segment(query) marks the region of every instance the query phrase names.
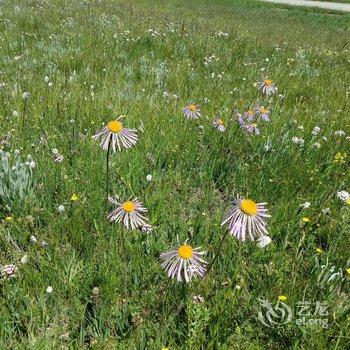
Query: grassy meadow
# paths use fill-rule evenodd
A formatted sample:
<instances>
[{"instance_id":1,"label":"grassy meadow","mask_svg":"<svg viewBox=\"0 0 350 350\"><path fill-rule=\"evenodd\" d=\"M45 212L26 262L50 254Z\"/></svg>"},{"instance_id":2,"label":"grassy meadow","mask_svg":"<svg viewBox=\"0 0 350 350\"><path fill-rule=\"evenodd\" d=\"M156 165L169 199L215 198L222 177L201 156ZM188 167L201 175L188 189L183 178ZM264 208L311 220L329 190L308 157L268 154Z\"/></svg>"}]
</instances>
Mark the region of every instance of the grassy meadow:
<instances>
[{"instance_id":1,"label":"grassy meadow","mask_svg":"<svg viewBox=\"0 0 350 350\"><path fill-rule=\"evenodd\" d=\"M153 350L210 349L346 349L349 343L350 219L350 199L338 192L350 190L350 42L350 15L279 6L248 0L183 1L54 0L4 1L0 1L0 149L0 263L2 271L0 282L0 349L149 349ZM105 216L114 208L106 203L106 153L92 137L109 121L122 115L125 127L137 130L139 141L134 147L110 154L109 194L123 201L137 197L146 208L152 231L127 230L119 223L110 223ZM255 242L236 240L221 223L235 195L266 203L269 212L268 231L273 242L261 250ZM213 265L203 279L195 278L189 283L181 283L168 278L161 266L160 254L186 242L208 252L204 259ZM280 299L294 311L300 301L327 303L328 328L316 324L296 324L295 317L289 323L266 326L258 319L261 298L275 305ZM270 122L260 122L260 135L247 133L239 124L233 112L255 107L258 102L271 110ZM269 77L279 89L272 96L258 95L259 81ZM182 114L183 107L191 102L200 105L201 115L197 120L186 120ZM223 119L226 131L220 133L213 125L213 116ZM9 181L11 172L16 173L16 182Z\"/></svg>"}]
</instances>

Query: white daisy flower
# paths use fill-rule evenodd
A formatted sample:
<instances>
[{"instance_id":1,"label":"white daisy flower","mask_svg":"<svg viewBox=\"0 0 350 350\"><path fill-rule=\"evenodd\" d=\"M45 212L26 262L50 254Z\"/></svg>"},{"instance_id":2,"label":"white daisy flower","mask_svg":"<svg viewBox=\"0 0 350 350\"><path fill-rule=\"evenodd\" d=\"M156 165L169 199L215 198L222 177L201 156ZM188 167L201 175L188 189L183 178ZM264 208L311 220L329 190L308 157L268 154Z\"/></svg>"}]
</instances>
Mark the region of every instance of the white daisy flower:
<instances>
[{"instance_id":1,"label":"white daisy flower","mask_svg":"<svg viewBox=\"0 0 350 350\"><path fill-rule=\"evenodd\" d=\"M190 282L193 277L198 276L203 277L206 271L205 266L208 263L201 257L207 253L201 250L200 252L200 247L196 248L193 248L185 242L185 243L178 248L161 254L162 266L170 278L176 278L178 282Z\"/></svg>"},{"instance_id":2,"label":"white daisy flower","mask_svg":"<svg viewBox=\"0 0 350 350\"><path fill-rule=\"evenodd\" d=\"M233 200L233 205L228 212L221 225L222 226L228 223L228 228L231 234L239 240L243 241L247 238L254 241L256 237L261 237L269 234L266 229L266 220L271 216L267 213L267 209L265 207L266 203L256 203L249 199L237 198Z\"/></svg>"},{"instance_id":3,"label":"white daisy flower","mask_svg":"<svg viewBox=\"0 0 350 350\"><path fill-rule=\"evenodd\" d=\"M215 116L213 120L213 125L217 130L221 132L225 132L226 128L225 128L223 120L221 119L216 116Z\"/></svg>"},{"instance_id":4,"label":"white daisy flower","mask_svg":"<svg viewBox=\"0 0 350 350\"><path fill-rule=\"evenodd\" d=\"M132 129L124 128L123 123L119 121L121 117L116 120L109 121L106 126L104 126L102 130L98 133L91 137L95 140L101 138L100 144L104 150L108 150L110 145L112 149L115 153L117 148L119 152L124 148L130 148L136 144L138 140L137 133L136 135L137 130Z\"/></svg>"},{"instance_id":5,"label":"white daisy flower","mask_svg":"<svg viewBox=\"0 0 350 350\"><path fill-rule=\"evenodd\" d=\"M195 104L188 104L188 105L184 107L182 111L185 118L186 119L198 119L201 115L200 110L200 106Z\"/></svg>"},{"instance_id":6,"label":"white daisy flower","mask_svg":"<svg viewBox=\"0 0 350 350\"><path fill-rule=\"evenodd\" d=\"M147 212L147 209L143 207L141 202L139 202L137 197L131 201L129 200L125 202L121 203L109 196L108 201L116 205L116 207L113 211L108 214L107 218L112 222L119 222L123 224L126 228L132 230L137 228L142 227L147 224L148 219L142 214Z\"/></svg>"},{"instance_id":7,"label":"white daisy flower","mask_svg":"<svg viewBox=\"0 0 350 350\"><path fill-rule=\"evenodd\" d=\"M260 94L265 94L268 96L275 93L277 89L274 83L271 79L264 79L264 80L260 82L259 90Z\"/></svg>"}]
</instances>

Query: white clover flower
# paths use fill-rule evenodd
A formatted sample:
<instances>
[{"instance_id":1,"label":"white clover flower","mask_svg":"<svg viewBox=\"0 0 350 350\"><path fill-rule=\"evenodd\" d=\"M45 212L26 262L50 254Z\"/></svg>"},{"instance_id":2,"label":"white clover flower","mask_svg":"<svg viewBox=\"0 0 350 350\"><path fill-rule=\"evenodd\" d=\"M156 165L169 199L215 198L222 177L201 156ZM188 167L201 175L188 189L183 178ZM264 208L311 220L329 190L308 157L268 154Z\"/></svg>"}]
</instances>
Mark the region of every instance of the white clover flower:
<instances>
[{"instance_id":1,"label":"white clover flower","mask_svg":"<svg viewBox=\"0 0 350 350\"><path fill-rule=\"evenodd\" d=\"M53 158L55 163L60 163L64 160L64 156L60 154L55 154Z\"/></svg>"},{"instance_id":2,"label":"white clover flower","mask_svg":"<svg viewBox=\"0 0 350 350\"><path fill-rule=\"evenodd\" d=\"M346 201L350 199L350 193L344 190L337 192L337 197L341 200L345 202Z\"/></svg>"},{"instance_id":3,"label":"white clover flower","mask_svg":"<svg viewBox=\"0 0 350 350\"><path fill-rule=\"evenodd\" d=\"M343 130L338 130L334 132L334 135L338 136L342 136L346 134L345 133Z\"/></svg>"},{"instance_id":4,"label":"white clover flower","mask_svg":"<svg viewBox=\"0 0 350 350\"><path fill-rule=\"evenodd\" d=\"M294 144L302 146L304 144L304 140L301 138L296 137L292 137L292 141Z\"/></svg>"},{"instance_id":5,"label":"white clover flower","mask_svg":"<svg viewBox=\"0 0 350 350\"><path fill-rule=\"evenodd\" d=\"M152 180L152 176L153 175L149 174L146 176L146 180L149 182Z\"/></svg>"},{"instance_id":6,"label":"white clover flower","mask_svg":"<svg viewBox=\"0 0 350 350\"><path fill-rule=\"evenodd\" d=\"M311 203L309 202L305 202L300 205L300 206L304 208L304 209L308 209L311 205Z\"/></svg>"},{"instance_id":7,"label":"white clover flower","mask_svg":"<svg viewBox=\"0 0 350 350\"><path fill-rule=\"evenodd\" d=\"M49 82L49 77L47 76L44 77L44 82L47 83Z\"/></svg>"},{"instance_id":8,"label":"white clover flower","mask_svg":"<svg viewBox=\"0 0 350 350\"><path fill-rule=\"evenodd\" d=\"M57 207L57 211L61 214L65 212L65 206L62 204Z\"/></svg>"},{"instance_id":9,"label":"white clover flower","mask_svg":"<svg viewBox=\"0 0 350 350\"><path fill-rule=\"evenodd\" d=\"M329 213L330 212L330 208L324 208L323 210L322 208L322 213L325 215Z\"/></svg>"},{"instance_id":10,"label":"white clover flower","mask_svg":"<svg viewBox=\"0 0 350 350\"><path fill-rule=\"evenodd\" d=\"M292 136L292 141L294 144L298 144L299 142L299 138L295 136L293 138Z\"/></svg>"},{"instance_id":11,"label":"white clover flower","mask_svg":"<svg viewBox=\"0 0 350 350\"><path fill-rule=\"evenodd\" d=\"M320 149L321 145L321 144L316 142L316 144L315 142L312 146L317 149Z\"/></svg>"},{"instance_id":12,"label":"white clover flower","mask_svg":"<svg viewBox=\"0 0 350 350\"><path fill-rule=\"evenodd\" d=\"M29 160L28 160L25 164L32 169L36 167L36 163L31 159Z\"/></svg>"},{"instance_id":13,"label":"white clover flower","mask_svg":"<svg viewBox=\"0 0 350 350\"><path fill-rule=\"evenodd\" d=\"M29 92L25 92L22 94L22 98L25 100L27 100L30 96Z\"/></svg>"},{"instance_id":14,"label":"white clover flower","mask_svg":"<svg viewBox=\"0 0 350 350\"><path fill-rule=\"evenodd\" d=\"M312 131L311 133L314 137L315 136L320 132L321 128L317 126L315 126Z\"/></svg>"},{"instance_id":15,"label":"white clover flower","mask_svg":"<svg viewBox=\"0 0 350 350\"><path fill-rule=\"evenodd\" d=\"M268 152L269 150L270 152L271 146L269 144L265 144L264 147L264 151Z\"/></svg>"},{"instance_id":16,"label":"white clover flower","mask_svg":"<svg viewBox=\"0 0 350 350\"><path fill-rule=\"evenodd\" d=\"M18 111L14 110L12 113L13 117L17 118L19 115Z\"/></svg>"},{"instance_id":17,"label":"white clover flower","mask_svg":"<svg viewBox=\"0 0 350 350\"><path fill-rule=\"evenodd\" d=\"M53 288L50 286L48 286L46 290L47 295L48 294L51 294L53 292Z\"/></svg>"},{"instance_id":18,"label":"white clover flower","mask_svg":"<svg viewBox=\"0 0 350 350\"><path fill-rule=\"evenodd\" d=\"M298 129L301 131L304 131L304 127L301 125L299 127L298 125Z\"/></svg>"},{"instance_id":19,"label":"white clover flower","mask_svg":"<svg viewBox=\"0 0 350 350\"><path fill-rule=\"evenodd\" d=\"M36 243L37 242L37 238L35 236L31 235L30 239L32 243Z\"/></svg>"},{"instance_id":20,"label":"white clover flower","mask_svg":"<svg viewBox=\"0 0 350 350\"><path fill-rule=\"evenodd\" d=\"M262 249L264 248L272 242L271 238L269 236L265 235L266 236L263 236L257 239L257 246Z\"/></svg>"}]
</instances>

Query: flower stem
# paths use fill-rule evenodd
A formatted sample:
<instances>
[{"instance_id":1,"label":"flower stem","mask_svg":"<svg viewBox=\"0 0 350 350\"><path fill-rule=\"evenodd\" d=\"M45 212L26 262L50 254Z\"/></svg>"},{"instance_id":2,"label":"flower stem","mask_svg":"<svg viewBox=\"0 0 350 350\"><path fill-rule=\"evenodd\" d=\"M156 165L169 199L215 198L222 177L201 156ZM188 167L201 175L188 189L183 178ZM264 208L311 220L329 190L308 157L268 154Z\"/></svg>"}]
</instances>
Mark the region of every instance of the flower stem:
<instances>
[{"instance_id":1,"label":"flower stem","mask_svg":"<svg viewBox=\"0 0 350 350\"><path fill-rule=\"evenodd\" d=\"M23 113L22 118L22 131L23 131L25 127L26 119L27 103L27 99L25 99L24 102L23 110L22 115Z\"/></svg>"},{"instance_id":2,"label":"flower stem","mask_svg":"<svg viewBox=\"0 0 350 350\"><path fill-rule=\"evenodd\" d=\"M249 109L255 98L256 99L258 97L259 93L259 90L253 97L249 103L246 109Z\"/></svg>"},{"instance_id":3,"label":"flower stem","mask_svg":"<svg viewBox=\"0 0 350 350\"><path fill-rule=\"evenodd\" d=\"M205 278L208 275L212 268L220 252L222 246L224 242L227 235L228 235L229 232L228 229L222 237L220 241L215 254L213 258L209 264L207 268L205 276L197 282L194 289L197 289ZM188 301L191 295L192 294L188 293L184 296L183 294L183 298L176 312L173 316L174 318L177 314L178 316L182 310L185 306L186 302Z\"/></svg>"},{"instance_id":4,"label":"flower stem","mask_svg":"<svg viewBox=\"0 0 350 350\"><path fill-rule=\"evenodd\" d=\"M111 141L109 141L106 157L106 206L108 206L109 188L109 159L110 151Z\"/></svg>"},{"instance_id":5,"label":"flower stem","mask_svg":"<svg viewBox=\"0 0 350 350\"><path fill-rule=\"evenodd\" d=\"M220 241L215 254L213 258L209 264L207 268L205 276L207 276L212 268L214 263L218 256L220 252L222 246L227 235L228 235L229 232L228 229L222 237Z\"/></svg>"}]
</instances>

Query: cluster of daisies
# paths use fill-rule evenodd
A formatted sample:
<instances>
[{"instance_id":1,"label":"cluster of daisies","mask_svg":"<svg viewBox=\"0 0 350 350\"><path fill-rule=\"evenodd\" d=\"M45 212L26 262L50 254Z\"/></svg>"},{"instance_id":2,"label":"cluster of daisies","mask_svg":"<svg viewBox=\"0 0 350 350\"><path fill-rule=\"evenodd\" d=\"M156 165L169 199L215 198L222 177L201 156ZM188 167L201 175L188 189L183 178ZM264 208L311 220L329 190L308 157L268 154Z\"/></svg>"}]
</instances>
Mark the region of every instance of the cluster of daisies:
<instances>
[{"instance_id":1,"label":"cluster of daisies","mask_svg":"<svg viewBox=\"0 0 350 350\"><path fill-rule=\"evenodd\" d=\"M239 125L245 132L257 135L261 134L260 133L260 128L259 126L260 122L269 122L271 113L270 109L262 105L257 104L254 109L251 109L249 105L241 114L236 111L235 115L235 119ZM201 109L199 105L194 103L191 103L184 107L182 111L185 119L198 119L201 115ZM259 87L259 94L262 95L268 96L275 93L277 89L274 83L271 79L267 78L258 83ZM219 118L218 116L214 116L213 121L213 125L217 130L221 132L225 132L226 130L223 119Z\"/></svg>"},{"instance_id":2,"label":"cluster of daisies","mask_svg":"<svg viewBox=\"0 0 350 350\"><path fill-rule=\"evenodd\" d=\"M258 246L262 248L268 245L271 241L267 229L267 220L270 216L265 206L267 203L257 203L251 199L236 197L233 202L222 222L221 226L227 225L228 232L239 241L257 241ZM197 276L201 277L205 276L208 264L204 257L207 253L200 248L202 247L193 248L186 240L182 245L178 240L178 245L171 250L161 254L162 266L169 277L180 282L190 282L192 278ZM122 224L127 230L141 229L143 231L150 231L151 227L147 214L147 210L137 198L124 201L108 196L108 200L115 207L107 216L110 222ZM99 140L101 148L108 152L111 150L115 152L135 146L138 140L137 130L124 127L121 116L118 119L109 121L102 129L102 130L92 137L95 140ZM201 115L200 105L194 104L190 104L182 109L183 115L186 119L198 119ZM249 113L241 118L253 122L256 117L269 121L269 111L262 106L254 112ZM276 92L274 84L271 80L265 79L260 86L260 93L268 94ZM213 122L214 127L223 133L225 130L223 120L215 116Z\"/></svg>"},{"instance_id":3,"label":"cluster of daisies","mask_svg":"<svg viewBox=\"0 0 350 350\"><path fill-rule=\"evenodd\" d=\"M235 117L239 125L245 132L257 135L261 134L260 133L260 126L259 126L261 122L270 122L270 113L271 113L270 109L262 105L256 105L255 109L250 109L250 106L241 114L237 112ZM260 95L264 95L268 96L275 93L277 89L274 83L271 79L266 78L259 82L259 91Z\"/></svg>"}]
</instances>

